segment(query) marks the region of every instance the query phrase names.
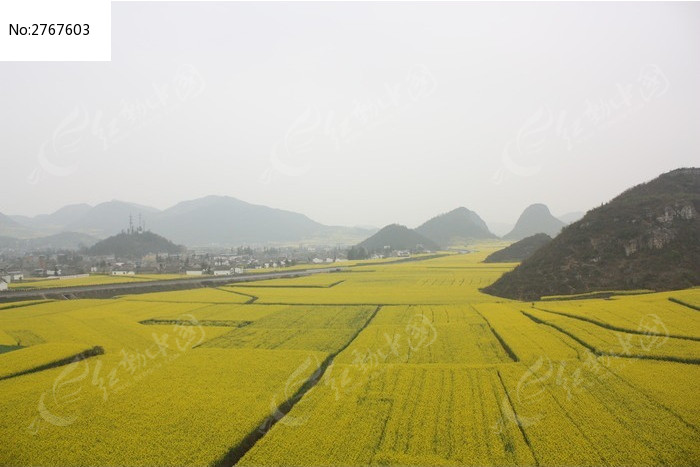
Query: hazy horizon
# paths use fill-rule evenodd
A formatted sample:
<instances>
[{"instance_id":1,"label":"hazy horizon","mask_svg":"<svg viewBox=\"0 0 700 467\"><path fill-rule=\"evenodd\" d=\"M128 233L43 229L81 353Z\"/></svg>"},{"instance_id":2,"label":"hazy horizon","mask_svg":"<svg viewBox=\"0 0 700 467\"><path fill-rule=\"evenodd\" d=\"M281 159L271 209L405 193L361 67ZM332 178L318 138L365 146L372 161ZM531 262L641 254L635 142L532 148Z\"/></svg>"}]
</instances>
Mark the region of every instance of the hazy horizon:
<instances>
[{"instance_id":1,"label":"hazy horizon","mask_svg":"<svg viewBox=\"0 0 700 467\"><path fill-rule=\"evenodd\" d=\"M20 212L4 212L0 211L0 213L9 216L23 216L32 218L43 215L49 215L54 213L63 208L78 205L86 204L92 207L102 204L112 202L122 202L144 207L157 209L159 213L175 206L181 202L192 201L192 199L182 200L174 204L161 207L142 202L115 198L113 199L100 201L95 203L73 203L62 206L55 210L28 215ZM516 222L518 217L522 214L522 210L512 219L499 220L488 219L477 212L489 225L494 234L491 223L495 226L496 230L504 228L507 226L509 231ZM429 219L427 218L415 224L406 224L399 222L388 222L382 225L364 224L332 224L340 226L368 228L380 228L393 223L400 223L413 229ZM592 206L588 208L578 211L554 212L550 210L553 216L558 217L579 212L583 213L597 206ZM440 215L461 207L471 208L461 205L455 205L454 207L437 212L430 216L430 218ZM248 201L228 195L213 194L211 195L206 195L197 199L205 198L210 196L235 198L245 202ZM267 205L267 207L279 209L276 205ZM537 203L532 203L529 205L523 206L523 210L532 204L539 204ZM299 211L293 211L305 215L306 213ZM134 214L135 216L139 213L135 210ZM311 218L312 220L317 221L317 219Z\"/></svg>"},{"instance_id":2,"label":"hazy horizon","mask_svg":"<svg viewBox=\"0 0 700 467\"><path fill-rule=\"evenodd\" d=\"M298 212L326 225L384 225L396 222L413 227L438 214L463 206L476 212L488 223L514 223L525 206L544 202L555 216L594 208L632 186L679 167L697 166L700 143L700 60L689 61L687 57L700 57L700 5L691 3L544 3L540 4L330 3L113 3L112 8L112 62L0 63L2 114L0 182L3 186L0 213L11 215L47 214L69 204L97 204L114 199L165 209L182 201L213 195L231 196L250 203Z\"/></svg>"}]
</instances>

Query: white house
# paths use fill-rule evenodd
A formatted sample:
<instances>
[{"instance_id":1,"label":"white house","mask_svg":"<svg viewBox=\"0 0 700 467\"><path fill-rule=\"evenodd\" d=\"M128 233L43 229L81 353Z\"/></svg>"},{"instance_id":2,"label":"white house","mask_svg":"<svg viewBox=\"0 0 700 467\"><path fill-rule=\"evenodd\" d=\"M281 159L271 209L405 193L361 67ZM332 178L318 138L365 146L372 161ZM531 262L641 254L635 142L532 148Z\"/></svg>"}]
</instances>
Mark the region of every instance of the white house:
<instances>
[{"instance_id":1,"label":"white house","mask_svg":"<svg viewBox=\"0 0 700 467\"><path fill-rule=\"evenodd\" d=\"M20 281L24 279L24 275L22 272L18 271L9 271L8 274L10 277L11 281Z\"/></svg>"},{"instance_id":2,"label":"white house","mask_svg":"<svg viewBox=\"0 0 700 467\"><path fill-rule=\"evenodd\" d=\"M4 278L0 278L0 292L8 290L9 286L8 287L8 283Z\"/></svg>"},{"instance_id":3,"label":"white house","mask_svg":"<svg viewBox=\"0 0 700 467\"><path fill-rule=\"evenodd\" d=\"M218 276L231 275L231 270L214 270L213 273L214 276Z\"/></svg>"},{"instance_id":4,"label":"white house","mask_svg":"<svg viewBox=\"0 0 700 467\"><path fill-rule=\"evenodd\" d=\"M203 275L203 271L201 270L187 270L186 273L186 275L196 276L200 276Z\"/></svg>"}]
</instances>

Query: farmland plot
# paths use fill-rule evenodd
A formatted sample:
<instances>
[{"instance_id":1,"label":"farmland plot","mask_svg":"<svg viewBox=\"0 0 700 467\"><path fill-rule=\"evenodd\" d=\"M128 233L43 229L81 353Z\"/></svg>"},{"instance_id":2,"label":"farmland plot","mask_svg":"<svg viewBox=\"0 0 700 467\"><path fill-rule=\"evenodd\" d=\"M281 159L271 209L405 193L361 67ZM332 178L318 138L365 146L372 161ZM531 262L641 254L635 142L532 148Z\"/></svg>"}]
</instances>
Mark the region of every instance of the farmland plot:
<instances>
[{"instance_id":1,"label":"farmland plot","mask_svg":"<svg viewBox=\"0 0 700 467\"><path fill-rule=\"evenodd\" d=\"M332 367L331 373L309 395L290 412L288 423L279 423L241 460L240 465L366 465L370 464L409 465L534 465L532 455L518 428L513 425L500 430L494 428L503 415L501 403L504 393L494 369L477 369L443 368L439 365L426 368L409 365L391 365L376 376L351 381L341 389L343 377L334 378L333 374L342 375L346 366Z\"/></svg>"},{"instance_id":2,"label":"farmland plot","mask_svg":"<svg viewBox=\"0 0 700 467\"><path fill-rule=\"evenodd\" d=\"M475 365L499 363L512 361L485 321L469 307L461 306L437 306L393 307L383 307L372 321L343 353L338 357L337 362L348 363L355 361L369 361L379 358L386 363L462 363ZM385 349L381 355L377 355L377 350Z\"/></svg>"},{"instance_id":3,"label":"farmland plot","mask_svg":"<svg viewBox=\"0 0 700 467\"><path fill-rule=\"evenodd\" d=\"M302 365L310 356L309 352L252 350L246 349L191 349L174 360L159 359L160 366L151 370L145 368L132 374L120 366L118 360L102 358L102 369L118 369L116 386L112 387L108 378L105 382L107 396L90 380L96 367L93 359L84 360L67 375L61 378L59 400L66 403L52 403L54 382L61 376L63 369L55 369L0 382L3 397L0 401L0 424L6 444L0 453L0 463L7 465L207 465L224 456L230 448L238 443L269 414L271 400L287 398L315 368ZM37 415L37 404L45 393L47 420ZM301 367L298 380L288 381L288 374ZM64 397L76 390L80 391L75 402Z\"/></svg>"},{"instance_id":4,"label":"farmland plot","mask_svg":"<svg viewBox=\"0 0 700 467\"><path fill-rule=\"evenodd\" d=\"M577 317L615 330L637 332L649 332L656 328L655 332L667 334L671 336L700 338L700 315L693 309L668 300L665 294L650 294L641 296L629 297L621 297L609 300L576 300L544 303L537 305L538 309L555 312L568 316Z\"/></svg>"},{"instance_id":5,"label":"farmland plot","mask_svg":"<svg viewBox=\"0 0 700 467\"><path fill-rule=\"evenodd\" d=\"M603 464L648 465L695 465L700 461L699 436L697 428L688 425L676 414L614 374L599 361L594 358L584 362L554 362L544 359L528 367L522 364L500 369L517 415L516 419L504 422L522 426L536 454L539 463L545 465L599 465ZM628 365L635 365L639 361L628 361Z\"/></svg>"},{"instance_id":6,"label":"farmland plot","mask_svg":"<svg viewBox=\"0 0 700 467\"><path fill-rule=\"evenodd\" d=\"M663 334L643 334L614 331L590 322L564 316L535 309L530 309L523 314L548 325L571 337L594 352L602 354L677 361L700 363L700 341L687 339L669 337Z\"/></svg>"},{"instance_id":7,"label":"farmland plot","mask_svg":"<svg viewBox=\"0 0 700 467\"><path fill-rule=\"evenodd\" d=\"M550 327L539 325L521 313L519 308L505 304L477 304L473 307L480 312L496 333L505 343L519 361L531 363L543 356L555 360L577 359L581 356L585 348L573 339L566 335Z\"/></svg>"},{"instance_id":8,"label":"farmland plot","mask_svg":"<svg viewBox=\"0 0 700 467\"><path fill-rule=\"evenodd\" d=\"M7 443L0 453L1 465L216 465L223 459L243 465L605 465L700 465L699 414L697 406L699 340L697 290L530 304L500 299L478 291L512 266L480 264L490 249L481 252L393 264L387 261L352 268L352 272L130 296L106 300L70 300L0 305L0 344L12 348L0 356L0 376L38 369L0 381L0 434ZM53 368L50 363L98 346L105 352Z\"/></svg>"}]
</instances>

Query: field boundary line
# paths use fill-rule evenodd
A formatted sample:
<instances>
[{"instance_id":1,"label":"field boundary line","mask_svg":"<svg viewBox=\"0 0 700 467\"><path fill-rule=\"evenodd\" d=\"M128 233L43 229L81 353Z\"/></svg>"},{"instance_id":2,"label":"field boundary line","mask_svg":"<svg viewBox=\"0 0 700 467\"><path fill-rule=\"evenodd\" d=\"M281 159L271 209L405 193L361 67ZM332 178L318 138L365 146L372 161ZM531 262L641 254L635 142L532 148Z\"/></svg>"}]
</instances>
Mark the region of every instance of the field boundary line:
<instances>
[{"instance_id":1,"label":"field boundary line","mask_svg":"<svg viewBox=\"0 0 700 467\"><path fill-rule=\"evenodd\" d=\"M700 431L698 427L684 419L681 415L677 413L672 409L656 399L653 395L648 393L644 388L632 383L621 375L617 373L614 369L604 366L605 369L615 377L621 380L625 384L642 395L653 404L658 405L678 419L687 426L696 432Z\"/></svg>"},{"instance_id":2,"label":"field boundary line","mask_svg":"<svg viewBox=\"0 0 700 467\"><path fill-rule=\"evenodd\" d=\"M687 307L696 311L700 311L700 307L696 306L674 297L669 297L668 300L679 305Z\"/></svg>"},{"instance_id":3,"label":"field boundary line","mask_svg":"<svg viewBox=\"0 0 700 467\"><path fill-rule=\"evenodd\" d=\"M327 369L333 362L336 356L348 348L361 332L364 331L377 314L383 305L376 305L376 307L364 324L352 336L344 345L335 352L328 355L320 365L316 371L305 381L293 395L278 406L275 412L267 416L257 424L254 429L245 436L237 445L232 448L219 460L212 465L217 467L230 467L234 465L250 451L258 441L264 437L276 423L283 419L304 396L310 390L321 380Z\"/></svg>"},{"instance_id":4,"label":"field boundary line","mask_svg":"<svg viewBox=\"0 0 700 467\"><path fill-rule=\"evenodd\" d=\"M508 391L506 386L500 373L500 371L496 370L497 375L514 416L518 426L519 430L531 453L535 461L535 465L539 466L540 464L534 449L525 431Z\"/></svg>"},{"instance_id":5,"label":"field boundary line","mask_svg":"<svg viewBox=\"0 0 700 467\"><path fill-rule=\"evenodd\" d=\"M250 297L249 298L249 300L242 304L251 304L258 300L260 298L257 296L255 296L251 294L248 294L231 290L227 290L222 287L215 287L214 289L229 293L236 294L242 296Z\"/></svg>"},{"instance_id":6,"label":"field boundary line","mask_svg":"<svg viewBox=\"0 0 700 467\"><path fill-rule=\"evenodd\" d=\"M158 319L151 318L139 321L138 324L145 325L168 325L191 326L225 327L236 328L241 328L249 325L253 323L253 321L239 320L199 320L195 323L187 320L169 319Z\"/></svg>"},{"instance_id":7,"label":"field boundary line","mask_svg":"<svg viewBox=\"0 0 700 467\"><path fill-rule=\"evenodd\" d=\"M647 332L625 328L620 327L590 318L570 314L563 312L549 310L535 306L534 308L541 311L563 316L568 318L580 320L609 330L633 334L648 335L660 337L667 337L671 338L695 341L700 341L700 337L686 336L671 334L664 334Z\"/></svg>"},{"instance_id":8,"label":"field boundary line","mask_svg":"<svg viewBox=\"0 0 700 467\"><path fill-rule=\"evenodd\" d=\"M38 372L62 366L88 358L104 354L105 352L101 346L96 346L65 358L34 367L26 370L22 370L5 376L0 376L0 381Z\"/></svg>"},{"instance_id":9,"label":"field boundary line","mask_svg":"<svg viewBox=\"0 0 700 467\"><path fill-rule=\"evenodd\" d=\"M542 320L526 312L521 310L523 314L538 324L549 326L566 335L578 342L597 356L606 356L623 358L642 359L661 361L669 361L673 362L697 365L700 364L700 358L688 358L669 356L656 356L633 354L617 354L600 350L571 333L556 325Z\"/></svg>"},{"instance_id":10,"label":"field boundary line","mask_svg":"<svg viewBox=\"0 0 700 467\"><path fill-rule=\"evenodd\" d=\"M24 307L42 304L52 302L57 300L51 299L42 299L40 300L33 301L30 303L24 303L12 304L8 306L0 306L0 313L6 310L14 309Z\"/></svg>"},{"instance_id":11,"label":"field boundary line","mask_svg":"<svg viewBox=\"0 0 700 467\"><path fill-rule=\"evenodd\" d=\"M520 359L500 335L496 331L486 317L480 312L470 302L469 306L482 318L498 341L508 356L515 362L520 362Z\"/></svg>"}]
</instances>

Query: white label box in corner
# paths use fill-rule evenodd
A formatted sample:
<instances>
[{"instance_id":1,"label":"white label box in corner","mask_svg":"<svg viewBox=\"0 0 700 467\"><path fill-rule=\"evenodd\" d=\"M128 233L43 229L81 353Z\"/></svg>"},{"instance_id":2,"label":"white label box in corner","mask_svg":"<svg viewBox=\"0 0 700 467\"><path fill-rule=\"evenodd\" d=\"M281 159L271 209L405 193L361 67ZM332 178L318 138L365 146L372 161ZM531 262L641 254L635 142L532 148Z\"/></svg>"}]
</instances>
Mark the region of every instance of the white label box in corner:
<instances>
[{"instance_id":1,"label":"white label box in corner","mask_svg":"<svg viewBox=\"0 0 700 467\"><path fill-rule=\"evenodd\" d=\"M111 61L111 2L107 0L0 0L0 61Z\"/></svg>"}]
</instances>

